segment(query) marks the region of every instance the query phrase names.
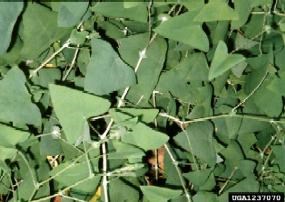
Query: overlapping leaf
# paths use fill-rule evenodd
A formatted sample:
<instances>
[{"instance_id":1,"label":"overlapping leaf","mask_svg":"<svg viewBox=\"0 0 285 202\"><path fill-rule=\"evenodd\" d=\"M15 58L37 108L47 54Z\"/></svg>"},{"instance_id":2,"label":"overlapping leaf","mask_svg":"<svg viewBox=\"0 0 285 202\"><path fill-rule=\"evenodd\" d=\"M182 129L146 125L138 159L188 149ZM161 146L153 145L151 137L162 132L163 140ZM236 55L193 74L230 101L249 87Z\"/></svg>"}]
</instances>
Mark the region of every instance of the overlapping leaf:
<instances>
[{"instance_id":1,"label":"overlapping leaf","mask_svg":"<svg viewBox=\"0 0 285 202\"><path fill-rule=\"evenodd\" d=\"M12 122L17 125L18 124L22 125L25 124L31 124L36 126L40 126L41 122L41 115L40 111L36 105L32 103L31 96L28 91L25 85L26 78L23 72L17 67L13 67L4 77L0 82L0 120L7 123Z\"/></svg>"},{"instance_id":2,"label":"overlapping leaf","mask_svg":"<svg viewBox=\"0 0 285 202\"><path fill-rule=\"evenodd\" d=\"M81 2L80 4L77 2L60 2L60 6L58 16L58 23L59 27L71 27L76 25L79 24L80 21L83 15L86 11L88 6L88 2Z\"/></svg>"},{"instance_id":3,"label":"overlapping leaf","mask_svg":"<svg viewBox=\"0 0 285 202\"><path fill-rule=\"evenodd\" d=\"M228 50L226 44L222 41L220 41L217 46L210 68L209 75L209 80L212 80L217 77L220 76L228 70L232 68L236 65L244 61L245 59L242 55L238 54L228 54Z\"/></svg>"},{"instance_id":4,"label":"overlapping leaf","mask_svg":"<svg viewBox=\"0 0 285 202\"><path fill-rule=\"evenodd\" d=\"M91 60L87 67L87 71L85 80L84 85L85 90L93 93L98 95L102 95L107 94L120 89L133 85L136 81L135 75L133 70L128 65L123 62L117 54L108 43L102 40L98 39L93 39L91 42L92 49L92 53Z\"/></svg>"},{"instance_id":5,"label":"overlapping leaf","mask_svg":"<svg viewBox=\"0 0 285 202\"><path fill-rule=\"evenodd\" d=\"M45 7L35 3L33 4L28 4L28 5L23 15L23 20L21 36L24 44L23 48L20 53L27 59L32 59L36 57L40 54L46 49L54 42L61 39L61 38L69 33L70 29L60 28L57 27L57 14Z\"/></svg>"},{"instance_id":6,"label":"overlapping leaf","mask_svg":"<svg viewBox=\"0 0 285 202\"><path fill-rule=\"evenodd\" d=\"M0 47L0 54L2 54L7 50L9 46L11 41L11 37L13 29L18 17L22 11L23 7L23 2L0 2L0 25L1 23L0 30L0 34L1 32L0 39L1 40Z\"/></svg>"},{"instance_id":7,"label":"overlapping leaf","mask_svg":"<svg viewBox=\"0 0 285 202\"><path fill-rule=\"evenodd\" d=\"M165 188L158 187L152 186L142 186L140 187L146 198L151 202L153 201L153 202L157 201L158 202L165 202L171 199L173 199L177 197L182 194L182 191L180 190L176 190Z\"/></svg>"},{"instance_id":8,"label":"overlapping leaf","mask_svg":"<svg viewBox=\"0 0 285 202\"><path fill-rule=\"evenodd\" d=\"M76 143L76 142L82 138L87 120L89 118L92 116L97 116L104 113L108 111L110 104L108 100L92 95L76 90L62 86L56 85L49 85L50 94L54 109L57 116L62 126L66 136L68 142L72 144Z\"/></svg>"},{"instance_id":9,"label":"overlapping leaf","mask_svg":"<svg viewBox=\"0 0 285 202\"><path fill-rule=\"evenodd\" d=\"M219 21L234 20L238 20L239 18L238 14L230 7L228 5L224 0L213 0L208 2L200 11L195 18L194 21L201 22Z\"/></svg>"},{"instance_id":10,"label":"overlapping leaf","mask_svg":"<svg viewBox=\"0 0 285 202\"><path fill-rule=\"evenodd\" d=\"M186 131L184 131L180 133L174 138L176 142L186 150L193 153L195 155L199 158L207 163L211 166L215 165L216 161L216 152L214 147L212 133L213 135L213 127L210 122L204 122L198 123L194 123L187 127Z\"/></svg>"},{"instance_id":11,"label":"overlapping leaf","mask_svg":"<svg viewBox=\"0 0 285 202\"><path fill-rule=\"evenodd\" d=\"M197 13L196 11L190 11L186 13L172 18L171 18L165 22L162 22L155 30L157 33L167 38L181 42L191 46L191 47L204 51L208 51L209 49L209 42L207 36L203 30L200 22L194 22L194 18Z\"/></svg>"}]
</instances>

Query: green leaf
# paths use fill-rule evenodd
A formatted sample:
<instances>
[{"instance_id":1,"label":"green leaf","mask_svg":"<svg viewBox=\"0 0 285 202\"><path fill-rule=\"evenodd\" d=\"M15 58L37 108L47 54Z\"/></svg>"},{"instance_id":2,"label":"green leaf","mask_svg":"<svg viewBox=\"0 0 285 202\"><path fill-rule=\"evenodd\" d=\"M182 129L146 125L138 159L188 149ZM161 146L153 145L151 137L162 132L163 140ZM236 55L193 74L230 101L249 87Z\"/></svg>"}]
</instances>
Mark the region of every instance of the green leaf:
<instances>
[{"instance_id":1,"label":"green leaf","mask_svg":"<svg viewBox=\"0 0 285 202\"><path fill-rule=\"evenodd\" d=\"M131 132L127 132L127 133L123 135L122 140L124 142L135 145L145 150L149 150L158 148L164 144L168 141L169 137L163 133L156 131L142 123L137 124L131 128Z\"/></svg>"},{"instance_id":2,"label":"green leaf","mask_svg":"<svg viewBox=\"0 0 285 202\"><path fill-rule=\"evenodd\" d=\"M139 201L140 199L140 195L139 188L134 183L129 180L125 178L114 178L114 179L110 181L109 189L110 193L110 201L118 201L122 202L129 201Z\"/></svg>"},{"instance_id":3,"label":"green leaf","mask_svg":"<svg viewBox=\"0 0 285 202\"><path fill-rule=\"evenodd\" d=\"M0 54L2 54L6 52L9 47L11 40L12 33L13 29L18 17L22 11L24 3L22 2L0 2L0 25L1 23L0 30L0 34L1 32L0 39L1 43L0 44Z\"/></svg>"},{"instance_id":4,"label":"green leaf","mask_svg":"<svg viewBox=\"0 0 285 202\"><path fill-rule=\"evenodd\" d=\"M23 15L23 20L21 36L24 44L21 54L28 59L32 59L36 57L49 47L52 43L61 38L69 33L70 29L58 28L57 25L57 16L55 12L51 11L47 8L36 3L29 2L27 7Z\"/></svg>"},{"instance_id":5,"label":"green leaf","mask_svg":"<svg viewBox=\"0 0 285 202\"><path fill-rule=\"evenodd\" d=\"M275 145L273 146L272 147L273 153L275 156L280 169L280 171L285 173L285 146L283 145Z\"/></svg>"},{"instance_id":6,"label":"green leaf","mask_svg":"<svg viewBox=\"0 0 285 202\"><path fill-rule=\"evenodd\" d=\"M88 34L88 32L86 31L82 31L80 32L75 29L71 32L70 38L70 42L73 44L79 45L83 44L86 39L86 37Z\"/></svg>"},{"instance_id":7,"label":"green leaf","mask_svg":"<svg viewBox=\"0 0 285 202\"><path fill-rule=\"evenodd\" d=\"M109 159L121 159L138 158L142 158L145 154L145 152L141 149L135 146L118 141L112 141L112 145L113 145L116 151L114 152L109 153Z\"/></svg>"},{"instance_id":8,"label":"green leaf","mask_svg":"<svg viewBox=\"0 0 285 202\"><path fill-rule=\"evenodd\" d=\"M140 188L142 191L145 197L151 202L166 202L171 199L173 199L177 197L182 194L182 190L175 190L167 188L152 186L140 186Z\"/></svg>"},{"instance_id":9,"label":"green leaf","mask_svg":"<svg viewBox=\"0 0 285 202\"><path fill-rule=\"evenodd\" d=\"M231 22L232 28L233 29L237 29L244 25L248 19L249 16L251 11L251 7L250 5L251 1L245 0L235 0L234 3L235 7L235 11L236 11L239 17L239 19Z\"/></svg>"},{"instance_id":10,"label":"green leaf","mask_svg":"<svg viewBox=\"0 0 285 202\"><path fill-rule=\"evenodd\" d=\"M235 42L235 48L238 49L249 49L257 45L258 43L258 42L245 38L244 36L238 33L237 34Z\"/></svg>"},{"instance_id":11,"label":"green leaf","mask_svg":"<svg viewBox=\"0 0 285 202\"><path fill-rule=\"evenodd\" d=\"M136 6L128 8L126 8L124 7L125 3L123 2L99 2L101 3L96 3L95 6L92 7L92 11L96 12L94 13L99 13L105 16L111 17L126 18L137 21L142 22L147 22L148 15L146 5L144 4L140 4Z\"/></svg>"},{"instance_id":12,"label":"green leaf","mask_svg":"<svg viewBox=\"0 0 285 202\"><path fill-rule=\"evenodd\" d=\"M4 77L0 82L0 120L7 123L11 121L17 124L31 124L36 126L40 126L41 122L41 114L37 106L31 102L31 96L28 91L25 85L26 79L24 74L18 67L13 67Z\"/></svg>"},{"instance_id":13,"label":"green leaf","mask_svg":"<svg viewBox=\"0 0 285 202\"><path fill-rule=\"evenodd\" d=\"M86 192L93 193L95 192L100 180L100 176L95 176L88 179L89 175L89 168L87 164L87 162L84 162L76 163L68 161L68 162L63 163L56 167L52 170L49 173L50 176L56 176L55 180L60 183L60 186L63 187L69 186L81 180L86 180L82 183L81 183L77 185L72 188L78 191L82 191Z\"/></svg>"},{"instance_id":14,"label":"green leaf","mask_svg":"<svg viewBox=\"0 0 285 202\"><path fill-rule=\"evenodd\" d=\"M87 1L85 1L80 3L76 2L60 2L60 5L58 14L58 18L57 23L59 27L71 27L76 25L79 24L80 21L83 15L86 11L88 7L89 2Z\"/></svg>"},{"instance_id":15,"label":"green leaf","mask_svg":"<svg viewBox=\"0 0 285 202\"><path fill-rule=\"evenodd\" d=\"M214 194L210 192L198 192L198 193L194 195L193 200L193 202L207 202L205 201L214 202L218 202L217 196Z\"/></svg>"},{"instance_id":16,"label":"green leaf","mask_svg":"<svg viewBox=\"0 0 285 202\"><path fill-rule=\"evenodd\" d=\"M243 180L242 180L232 187L228 189L219 197L219 201L227 201L228 199L228 193L231 192L257 192L259 189L259 182L252 178L247 178Z\"/></svg>"},{"instance_id":17,"label":"green leaf","mask_svg":"<svg viewBox=\"0 0 285 202\"><path fill-rule=\"evenodd\" d=\"M213 0L215 1L211 1L205 5L204 6L197 15L193 21L202 22L221 21L236 20L240 19L239 18L238 14L230 7L228 5L225 1L221 0Z\"/></svg>"},{"instance_id":18,"label":"green leaf","mask_svg":"<svg viewBox=\"0 0 285 202\"><path fill-rule=\"evenodd\" d=\"M2 146L9 147L13 147L17 144L23 142L28 139L28 137L31 135L27 132L26 132L14 129L14 128L6 126L7 125L0 124L0 138L1 140L0 145Z\"/></svg>"},{"instance_id":19,"label":"green leaf","mask_svg":"<svg viewBox=\"0 0 285 202\"><path fill-rule=\"evenodd\" d=\"M228 54L228 52L226 44L222 41L220 41L217 46L216 50L215 51L214 57L211 64L209 74L209 80L212 80L217 77L220 76L228 70L232 68L238 64L244 61L245 59L242 55L236 54Z\"/></svg>"},{"instance_id":20,"label":"green leaf","mask_svg":"<svg viewBox=\"0 0 285 202\"><path fill-rule=\"evenodd\" d=\"M166 21L161 23L155 30L157 33L167 38L181 42L191 46L191 47L204 51L208 51L209 49L209 42L207 36L203 30L201 24L193 21L194 18L197 13L196 11L190 11L186 13L172 18Z\"/></svg>"},{"instance_id":21,"label":"green leaf","mask_svg":"<svg viewBox=\"0 0 285 202\"><path fill-rule=\"evenodd\" d=\"M197 190L209 190L209 191L213 189L214 188L216 183L215 180L212 169L207 169L203 170L200 170L189 172L182 175L189 180L196 188L197 186Z\"/></svg>"},{"instance_id":22,"label":"green leaf","mask_svg":"<svg viewBox=\"0 0 285 202\"><path fill-rule=\"evenodd\" d=\"M139 5L144 4L144 2L123 2L124 9L125 8L130 8L135 7Z\"/></svg>"},{"instance_id":23,"label":"green leaf","mask_svg":"<svg viewBox=\"0 0 285 202\"><path fill-rule=\"evenodd\" d=\"M157 110L159 109L146 109L128 108L121 108L119 109L111 109L109 112L112 118L118 123L126 120L133 117L139 117L139 120L145 123L149 123L153 122L159 111Z\"/></svg>"},{"instance_id":24,"label":"green leaf","mask_svg":"<svg viewBox=\"0 0 285 202\"><path fill-rule=\"evenodd\" d=\"M65 87L51 84L49 86L51 98L55 112L64 131L68 142L72 144L76 143L81 137L86 123L88 118L102 114L108 111L110 105L109 101L102 98L85 93L80 91Z\"/></svg>"},{"instance_id":25,"label":"green leaf","mask_svg":"<svg viewBox=\"0 0 285 202\"><path fill-rule=\"evenodd\" d=\"M174 138L175 141L186 150L193 153L195 155L199 158L207 163L211 166L212 166L216 164L216 153L213 142L213 128L212 124L208 121L203 122L193 123L187 127L186 131L180 133L176 136Z\"/></svg>"},{"instance_id":26,"label":"green leaf","mask_svg":"<svg viewBox=\"0 0 285 202\"><path fill-rule=\"evenodd\" d=\"M0 161L4 161L3 162L8 159L14 159L17 153L17 150L13 148L4 147L0 145L0 153L1 153L0 157Z\"/></svg>"},{"instance_id":27,"label":"green leaf","mask_svg":"<svg viewBox=\"0 0 285 202\"><path fill-rule=\"evenodd\" d=\"M173 96L178 98L184 102L188 102L196 104L200 104L208 101L211 96L211 87L206 84L203 86L201 81L207 81L208 79L209 70L208 66L207 61L204 54L200 53L196 53L184 59L176 66L170 70L162 73L156 88L160 93L167 94L169 91Z\"/></svg>"},{"instance_id":28,"label":"green leaf","mask_svg":"<svg viewBox=\"0 0 285 202\"><path fill-rule=\"evenodd\" d=\"M136 81L134 72L128 65L123 62L117 54L108 43L102 40L98 39L92 39L91 43L92 49L92 53L91 60L87 67L86 78L85 77L84 90L88 91L98 95L102 95L110 93L114 91L119 90L132 85L136 83L134 82Z\"/></svg>"}]
</instances>

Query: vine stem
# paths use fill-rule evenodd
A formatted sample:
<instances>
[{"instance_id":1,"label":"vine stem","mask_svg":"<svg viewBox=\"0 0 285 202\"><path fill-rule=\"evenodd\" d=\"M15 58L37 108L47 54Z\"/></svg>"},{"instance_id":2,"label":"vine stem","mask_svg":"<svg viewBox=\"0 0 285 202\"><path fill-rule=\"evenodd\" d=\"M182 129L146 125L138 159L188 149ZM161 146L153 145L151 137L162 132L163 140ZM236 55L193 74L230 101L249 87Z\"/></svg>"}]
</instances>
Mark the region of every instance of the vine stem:
<instances>
[{"instance_id":1,"label":"vine stem","mask_svg":"<svg viewBox=\"0 0 285 202\"><path fill-rule=\"evenodd\" d=\"M180 169L178 165L178 163L171 152L167 144L165 144L163 145L169 156L172 162L175 167L176 170L179 177L180 182L183 189L188 202L190 202L192 201L185 184L185 182ZM156 177L158 177L158 157L157 150L155 150L155 158L156 156L155 167ZM156 107L156 94L160 92L157 91L153 91L153 97L152 95L153 101L153 106ZM155 118L154 122L156 128L158 126L157 122L157 118ZM182 125L180 125L181 129L185 132L185 131Z\"/></svg>"},{"instance_id":2,"label":"vine stem","mask_svg":"<svg viewBox=\"0 0 285 202\"><path fill-rule=\"evenodd\" d=\"M226 187L230 181L231 179L234 175L238 168L239 167L234 167L234 168L229 177L226 181L221 188L218 193L219 193L219 196L221 194Z\"/></svg>"},{"instance_id":3,"label":"vine stem","mask_svg":"<svg viewBox=\"0 0 285 202\"><path fill-rule=\"evenodd\" d=\"M159 175L159 164L158 149L155 149L154 151L155 161L154 165L155 175L155 180L158 181ZM152 100L154 108L156 108L156 94L160 92L158 91L153 91L152 96ZM158 127L157 118L154 119L154 124L156 128Z\"/></svg>"},{"instance_id":4,"label":"vine stem","mask_svg":"<svg viewBox=\"0 0 285 202\"><path fill-rule=\"evenodd\" d=\"M164 144L164 148L165 148L173 164L174 165L179 177L180 181L186 197L188 202L192 202L191 198L186 187L185 182L183 178L182 174L179 167L178 168L178 163L175 159L169 148L167 144Z\"/></svg>"},{"instance_id":5,"label":"vine stem","mask_svg":"<svg viewBox=\"0 0 285 202\"><path fill-rule=\"evenodd\" d=\"M285 120L275 120L272 118L270 118L258 116L243 114L231 114L233 113L227 114L223 114L211 116L206 117L196 118L191 120L185 121L181 121L180 119L170 115L166 113L159 113L159 116L163 117L168 118L173 121L179 125L186 125L191 123L200 122L208 120L218 119L225 118L242 118L254 120L271 123L285 123Z\"/></svg>"},{"instance_id":6,"label":"vine stem","mask_svg":"<svg viewBox=\"0 0 285 202\"><path fill-rule=\"evenodd\" d=\"M114 123L114 121L112 118L107 126L107 127L102 135L100 135L100 139L104 142L101 145L102 153L102 169L104 174L102 180L102 184L104 196L104 202L108 202L109 201L108 192L108 180L107 171L108 167L107 150L107 143L104 141L102 140L105 140L111 128ZM134 73L135 71L135 74L138 70L141 64L143 59L146 58L146 46L139 54L139 58L135 67ZM123 106L125 97L126 97L130 87L128 87L130 86L126 87L122 95L119 100L117 107L117 108L121 108Z\"/></svg>"},{"instance_id":7,"label":"vine stem","mask_svg":"<svg viewBox=\"0 0 285 202\"><path fill-rule=\"evenodd\" d=\"M79 51L79 45L77 45L73 58L69 68L68 69L65 75L63 76L62 81L65 81L71 71L75 64Z\"/></svg>"},{"instance_id":8,"label":"vine stem","mask_svg":"<svg viewBox=\"0 0 285 202\"><path fill-rule=\"evenodd\" d=\"M268 72L266 72L264 76L262 78L258 84L249 94L250 95L248 95L237 105L232 109L232 112L235 112L236 110L237 109L247 101L254 93L258 90L265 80L268 74Z\"/></svg>"},{"instance_id":9,"label":"vine stem","mask_svg":"<svg viewBox=\"0 0 285 202\"><path fill-rule=\"evenodd\" d=\"M69 47L70 43L70 42L69 38L62 46L61 48L60 48L56 51L48 58L42 63L39 67L32 71L29 77L30 79L34 76L35 76L38 71L40 70L49 62L58 54L66 48Z\"/></svg>"}]
</instances>

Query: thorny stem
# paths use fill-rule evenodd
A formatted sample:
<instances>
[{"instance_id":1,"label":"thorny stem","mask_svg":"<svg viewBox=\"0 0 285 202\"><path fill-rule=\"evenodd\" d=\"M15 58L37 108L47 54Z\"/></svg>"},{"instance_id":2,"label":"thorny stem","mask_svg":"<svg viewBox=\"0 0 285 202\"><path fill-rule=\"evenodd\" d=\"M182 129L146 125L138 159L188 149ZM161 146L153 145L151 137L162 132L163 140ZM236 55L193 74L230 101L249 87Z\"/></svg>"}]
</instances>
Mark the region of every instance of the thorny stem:
<instances>
[{"instance_id":1,"label":"thorny stem","mask_svg":"<svg viewBox=\"0 0 285 202\"><path fill-rule=\"evenodd\" d=\"M42 63L39 67L32 71L29 77L30 79L34 76L35 76L38 71L40 70L49 62L58 54L70 45L70 40L68 39L63 45L63 46L56 51L48 58Z\"/></svg>"},{"instance_id":2,"label":"thorny stem","mask_svg":"<svg viewBox=\"0 0 285 202\"><path fill-rule=\"evenodd\" d=\"M193 156L193 152L191 151L193 151L192 147L191 142L187 134L187 132L184 128L183 125L180 125L180 127L184 134L187 140L189 147L190 150L192 155L193 161L194 164L197 170L199 170L199 167L194 155Z\"/></svg>"},{"instance_id":3,"label":"thorny stem","mask_svg":"<svg viewBox=\"0 0 285 202\"><path fill-rule=\"evenodd\" d=\"M32 181L35 188L39 187L38 186L38 182L36 178L36 177L32 171L32 168L31 168L29 163L25 156L24 155L21 151L16 152L20 155L26 165L31 176Z\"/></svg>"},{"instance_id":4,"label":"thorny stem","mask_svg":"<svg viewBox=\"0 0 285 202\"><path fill-rule=\"evenodd\" d=\"M285 123L285 120L275 120L271 118L257 116L244 114L223 114L211 116L199 118L194 119L186 121L181 121L180 119L167 114L168 113L159 113L159 116L167 118L173 121L179 125L185 125L193 123L200 122L208 120L218 119L225 118L242 118L255 120L264 122L273 123Z\"/></svg>"},{"instance_id":5,"label":"thorny stem","mask_svg":"<svg viewBox=\"0 0 285 202\"><path fill-rule=\"evenodd\" d=\"M245 103L254 93L258 90L265 80L268 74L268 72L266 72L264 76L262 78L258 84L249 94L250 95L248 95L237 105L232 109L232 112L235 112L236 110L237 109Z\"/></svg>"},{"instance_id":6,"label":"thorny stem","mask_svg":"<svg viewBox=\"0 0 285 202\"><path fill-rule=\"evenodd\" d=\"M188 202L192 202L191 198L186 187L185 182L179 167L178 164L170 150L167 144L164 144L164 148L165 148L173 164L174 165L178 175L183 189Z\"/></svg>"},{"instance_id":7,"label":"thorny stem","mask_svg":"<svg viewBox=\"0 0 285 202\"><path fill-rule=\"evenodd\" d=\"M53 198L57 196L63 196L63 193L74 187L75 187L89 180L94 178L95 176L96 175L92 175L88 177L78 181L71 185L67 187L66 187L58 192L58 193L45 197L39 198L40 199L30 200L32 202L37 202L47 200Z\"/></svg>"},{"instance_id":8,"label":"thorny stem","mask_svg":"<svg viewBox=\"0 0 285 202\"><path fill-rule=\"evenodd\" d=\"M234 167L234 168L226 182L225 182L221 188L218 193L219 193L219 196L221 194L226 187L230 181L231 179L234 175L238 168L239 167Z\"/></svg>"},{"instance_id":9,"label":"thorny stem","mask_svg":"<svg viewBox=\"0 0 285 202\"><path fill-rule=\"evenodd\" d=\"M65 81L71 71L75 64L79 51L79 45L77 45L73 58L69 68L68 69L65 75L63 76L62 81Z\"/></svg>"},{"instance_id":10,"label":"thorny stem","mask_svg":"<svg viewBox=\"0 0 285 202\"><path fill-rule=\"evenodd\" d=\"M107 144L108 143L104 142L102 144L102 154L103 158L102 159L103 163L102 168L104 175L102 181L103 190L104 196L104 201L107 202L109 201L108 192L108 177L106 173L107 173L108 162L107 155ZM117 107L117 108L121 108L123 106L124 100L127 95L128 91L129 91L130 87L126 87L122 95L119 100ZM107 139L106 138L115 120L111 119L106 129L102 135L100 137L101 140ZM140 56L135 67L135 73L136 73L142 61L145 57L146 48L142 51L140 52Z\"/></svg>"},{"instance_id":11,"label":"thorny stem","mask_svg":"<svg viewBox=\"0 0 285 202\"><path fill-rule=\"evenodd\" d=\"M179 167L178 164L179 164L174 157L171 152L167 144L164 144L164 148L165 148L173 164L174 165L180 180L182 188L183 188L184 192L188 202L190 202L192 201L185 184L186 184L183 177ZM155 150L155 158L156 158L155 162L155 166L156 178L158 174L158 162L157 150ZM153 106L156 107L156 94L160 92L157 91L153 91L153 97L152 95L153 102ZM157 120L155 117L155 127L157 127ZM181 128L183 130L184 130L182 125Z\"/></svg>"},{"instance_id":12,"label":"thorny stem","mask_svg":"<svg viewBox=\"0 0 285 202\"><path fill-rule=\"evenodd\" d=\"M158 181L159 169L158 154L158 149L156 149L154 150L155 160L154 168L155 172L155 180ZM154 108L156 108L156 93L158 93L158 91L153 91L152 96L152 100ZM154 119L154 124L157 129L158 124L157 122L157 118Z\"/></svg>"}]
</instances>

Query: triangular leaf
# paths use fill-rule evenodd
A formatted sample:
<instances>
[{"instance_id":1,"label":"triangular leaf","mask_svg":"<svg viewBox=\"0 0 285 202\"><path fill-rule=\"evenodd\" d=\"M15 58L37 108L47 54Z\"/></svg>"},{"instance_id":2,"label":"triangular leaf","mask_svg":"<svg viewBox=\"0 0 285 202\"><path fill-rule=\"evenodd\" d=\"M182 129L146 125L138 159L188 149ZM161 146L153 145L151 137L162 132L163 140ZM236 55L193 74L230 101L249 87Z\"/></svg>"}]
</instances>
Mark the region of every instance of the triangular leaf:
<instances>
[{"instance_id":1,"label":"triangular leaf","mask_svg":"<svg viewBox=\"0 0 285 202\"><path fill-rule=\"evenodd\" d=\"M155 30L155 32L167 38L181 42L203 51L208 51L209 47L209 42L207 36L203 30L201 24L202 23L193 22L193 19L196 14L196 11L191 11L186 13L172 18L162 23Z\"/></svg>"},{"instance_id":2,"label":"triangular leaf","mask_svg":"<svg viewBox=\"0 0 285 202\"><path fill-rule=\"evenodd\" d=\"M7 125L0 124L0 140L1 138L0 144L1 146L10 147L14 147L15 145L24 141L27 140L30 135L28 132L26 132L14 129L14 128L6 126Z\"/></svg>"},{"instance_id":3,"label":"triangular leaf","mask_svg":"<svg viewBox=\"0 0 285 202\"><path fill-rule=\"evenodd\" d=\"M219 41L213 58L209 73L209 80L212 80L217 77L222 75L224 73L230 69L234 67L238 64L244 61L245 61L245 59L242 55L236 54L228 54L227 52L227 48L226 44L222 41Z\"/></svg>"},{"instance_id":4,"label":"triangular leaf","mask_svg":"<svg viewBox=\"0 0 285 202\"><path fill-rule=\"evenodd\" d=\"M182 190L175 190L167 188L152 186L140 186L141 189L145 197L151 202L166 202L171 199L173 199L177 197L182 194Z\"/></svg>"},{"instance_id":5,"label":"triangular leaf","mask_svg":"<svg viewBox=\"0 0 285 202\"><path fill-rule=\"evenodd\" d=\"M24 73L18 68L14 67L8 72L0 82L0 120L3 122L9 122L11 121L18 124L32 124L38 127L41 123L41 115L39 110L37 106L31 102L31 96L28 92L25 85L26 79Z\"/></svg>"},{"instance_id":6,"label":"triangular leaf","mask_svg":"<svg viewBox=\"0 0 285 202\"><path fill-rule=\"evenodd\" d=\"M76 2L60 2L60 6L58 14L58 20L57 22L59 27L71 27L76 25L80 22L81 18L86 11L89 3L88 1L84 1L80 3Z\"/></svg>"},{"instance_id":7,"label":"triangular leaf","mask_svg":"<svg viewBox=\"0 0 285 202\"><path fill-rule=\"evenodd\" d=\"M202 22L221 21L234 20L238 20L239 18L236 12L231 8L228 5L225 1L219 0L212 0L202 8L198 15L196 16L194 20L198 22Z\"/></svg>"},{"instance_id":8,"label":"triangular leaf","mask_svg":"<svg viewBox=\"0 0 285 202\"><path fill-rule=\"evenodd\" d=\"M23 8L23 2L19 1L21 2L0 2L0 25L1 23L0 30L0 34L1 32L0 39L1 43L0 44L0 54L4 53L8 48L10 44L12 32L17 19Z\"/></svg>"},{"instance_id":9,"label":"triangular leaf","mask_svg":"<svg viewBox=\"0 0 285 202\"><path fill-rule=\"evenodd\" d=\"M163 133L156 131L142 123L138 123L133 127L131 128L131 132L129 132L123 135L122 140L124 142L135 145L145 150L149 150L158 148L162 145L166 143L168 141L169 137Z\"/></svg>"},{"instance_id":10,"label":"triangular leaf","mask_svg":"<svg viewBox=\"0 0 285 202\"><path fill-rule=\"evenodd\" d=\"M187 127L186 131L184 131L180 133L176 136L174 138L176 142L186 150L191 152L199 158L207 163L211 166L213 166L216 162L216 153L213 142L213 137L212 135L213 131L213 127L211 123L207 121L203 122L193 123Z\"/></svg>"},{"instance_id":11,"label":"triangular leaf","mask_svg":"<svg viewBox=\"0 0 285 202\"><path fill-rule=\"evenodd\" d=\"M139 4L135 6L126 8L125 6L124 8L125 3L123 1L121 2L101 2L97 4L94 5L94 7L92 7L92 11L96 12L94 13L99 13L105 16L112 17L128 18L129 19L141 22L147 22L147 14L148 16L146 4Z\"/></svg>"},{"instance_id":12,"label":"triangular leaf","mask_svg":"<svg viewBox=\"0 0 285 202\"><path fill-rule=\"evenodd\" d=\"M126 64L122 61L118 55L107 42L99 39L92 39L91 43L92 49L92 55L91 60L87 67L86 78L85 77L84 90L88 91L98 95L102 95L107 94L120 89L130 86L136 82L134 71Z\"/></svg>"},{"instance_id":13,"label":"triangular leaf","mask_svg":"<svg viewBox=\"0 0 285 202\"><path fill-rule=\"evenodd\" d=\"M285 173L285 146L283 145L275 145L271 148L273 149L273 154L275 155L277 163L278 163L280 170L280 171Z\"/></svg>"},{"instance_id":14,"label":"triangular leaf","mask_svg":"<svg viewBox=\"0 0 285 202\"><path fill-rule=\"evenodd\" d=\"M35 3L29 3L27 6L23 15L23 28L22 32L20 32L24 45L21 51L21 53L25 58L32 59L38 56L54 42L67 34L71 30L66 28L57 28L57 14L49 9L39 4Z\"/></svg>"},{"instance_id":15,"label":"triangular leaf","mask_svg":"<svg viewBox=\"0 0 285 202\"><path fill-rule=\"evenodd\" d=\"M64 131L68 142L74 144L78 139L82 138L82 137L87 119L92 116L96 116L104 113L108 111L110 105L109 101L105 100L105 99L76 90L69 88L52 84L49 86L51 98L55 112Z\"/></svg>"}]
</instances>

